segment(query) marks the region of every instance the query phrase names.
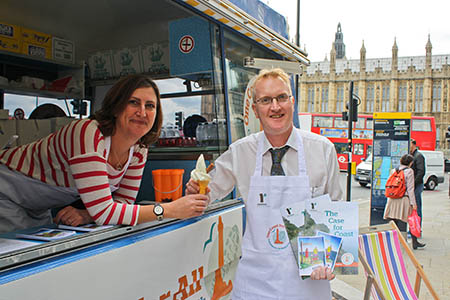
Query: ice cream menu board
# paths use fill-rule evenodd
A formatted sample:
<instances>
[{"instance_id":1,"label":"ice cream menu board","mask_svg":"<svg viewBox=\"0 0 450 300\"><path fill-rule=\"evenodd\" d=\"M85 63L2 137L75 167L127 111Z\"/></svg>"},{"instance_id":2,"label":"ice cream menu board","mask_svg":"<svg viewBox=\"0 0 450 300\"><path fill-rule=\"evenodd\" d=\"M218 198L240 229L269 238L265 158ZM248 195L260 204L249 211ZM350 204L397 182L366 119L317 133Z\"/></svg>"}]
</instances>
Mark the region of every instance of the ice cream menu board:
<instances>
[{"instance_id":1,"label":"ice cream menu board","mask_svg":"<svg viewBox=\"0 0 450 300\"><path fill-rule=\"evenodd\" d=\"M411 118L411 113L374 113L373 118L374 125L373 128L373 149L372 172L371 197L371 224L383 223L382 217L382 213L386 204L387 199L384 195L385 186L391 170L392 169L399 166L401 156L408 153L409 149L410 130Z\"/></svg>"}]
</instances>

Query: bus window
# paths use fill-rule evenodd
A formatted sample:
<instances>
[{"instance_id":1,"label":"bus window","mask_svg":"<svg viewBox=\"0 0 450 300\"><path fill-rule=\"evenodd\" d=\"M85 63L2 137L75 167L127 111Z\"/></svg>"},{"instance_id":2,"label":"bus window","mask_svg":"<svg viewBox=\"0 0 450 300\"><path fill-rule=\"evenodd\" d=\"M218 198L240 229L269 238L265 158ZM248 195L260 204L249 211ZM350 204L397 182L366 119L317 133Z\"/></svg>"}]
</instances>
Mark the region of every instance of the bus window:
<instances>
[{"instance_id":1,"label":"bus window","mask_svg":"<svg viewBox=\"0 0 450 300\"><path fill-rule=\"evenodd\" d=\"M334 145L336 149L337 154L342 154L347 153L347 145L349 144L345 143L334 143Z\"/></svg>"},{"instance_id":2,"label":"bus window","mask_svg":"<svg viewBox=\"0 0 450 300\"><path fill-rule=\"evenodd\" d=\"M367 156L370 156L372 153L373 146L372 145L368 145L367 152Z\"/></svg>"},{"instance_id":3,"label":"bus window","mask_svg":"<svg viewBox=\"0 0 450 300\"><path fill-rule=\"evenodd\" d=\"M373 129L373 119L371 118L367 118L366 123L366 128L369 129Z\"/></svg>"},{"instance_id":4,"label":"bus window","mask_svg":"<svg viewBox=\"0 0 450 300\"><path fill-rule=\"evenodd\" d=\"M360 143L356 144L354 144L353 147L353 154L356 155L363 155L364 153L364 144Z\"/></svg>"},{"instance_id":5,"label":"bus window","mask_svg":"<svg viewBox=\"0 0 450 300\"><path fill-rule=\"evenodd\" d=\"M333 127L340 128L348 128L348 121L345 121L341 118L343 117L336 117L335 120L335 126Z\"/></svg>"},{"instance_id":6,"label":"bus window","mask_svg":"<svg viewBox=\"0 0 450 300\"><path fill-rule=\"evenodd\" d=\"M421 131L430 132L431 130L431 121L427 119L412 119L412 131Z\"/></svg>"},{"instance_id":7,"label":"bus window","mask_svg":"<svg viewBox=\"0 0 450 300\"><path fill-rule=\"evenodd\" d=\"M364 129L365 127L365 122L366 118L362 117L358 117L358 119L356 123L355 124L355 128L358 129Z\"/></svg>"},{"instance_id":8,"label":"bus window","mask_svg":"<svg viewBox=\"0 0 450 300\"><path fill-rule=\"evenodd\" d=\"M316 127L332 127L332 117L330 116L314 116L313 123L315 128Z\"/></svg>"}]
</instances>

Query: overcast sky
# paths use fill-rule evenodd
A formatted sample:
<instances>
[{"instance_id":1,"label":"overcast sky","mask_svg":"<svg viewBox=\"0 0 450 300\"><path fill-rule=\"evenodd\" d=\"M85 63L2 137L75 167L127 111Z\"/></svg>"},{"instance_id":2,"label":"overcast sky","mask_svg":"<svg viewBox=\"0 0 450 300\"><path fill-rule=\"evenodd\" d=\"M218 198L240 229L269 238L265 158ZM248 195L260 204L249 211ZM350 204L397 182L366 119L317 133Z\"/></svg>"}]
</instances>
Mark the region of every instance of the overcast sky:
<instances>
[{"instance_id":1,"label":"overcast sky","mask_svg":"<svg viewBox=\"0 0 450 300\"><path fill-rule=\"evenodd\" d=\"M396 38L400 56L424 56L427 39L430 33L433 54L450 54L450 1L444 0L388 0L369 1L365 0L300 0L300 42L302 50L306 46L306 50L311 61L322 61L327 54L328 59L339 21L341 25L346 47L346 58L351 59L359 59L360 51L363 39L365 45L367 58L374 58L391 57L394 38ZM289 19L291 36L293 40L296 32L297 0L261 0Z\"/></svg>"}]
</instances>

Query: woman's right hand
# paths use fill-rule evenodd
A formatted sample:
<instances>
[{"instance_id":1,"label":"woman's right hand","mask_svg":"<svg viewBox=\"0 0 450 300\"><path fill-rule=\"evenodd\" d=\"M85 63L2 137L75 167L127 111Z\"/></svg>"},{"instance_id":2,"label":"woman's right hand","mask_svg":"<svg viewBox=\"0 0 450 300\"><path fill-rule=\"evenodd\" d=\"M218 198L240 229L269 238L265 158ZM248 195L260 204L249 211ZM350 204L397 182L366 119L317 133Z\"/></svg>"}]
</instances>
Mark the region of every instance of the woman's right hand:
<instances>
[{"instance_id":1,"label":"woman's right hand","mask_svg":"<svg viewBox=\"0 0 450 300\"><path fill-rule=\"evenodd\" d=\"M57 224L61 223L67 225L74 226L78 226L86 224L93 222L92 218L89 214L86 209L77 209L71 206L67 206L59 211L56 215L53 221Z\"/></svg>"},{"instance_id":2,"label":"woman's right hand","mask_svg":"<svg viewBox=\"0 0 450 300\"><path fill-rule=\"evenodd\" d=\"M167 204L163 204L164 210L164 217L171 218L184 219L202 215L208 205L209 201L209 197L205 195L199 194L191 194L180 198Z\"/></svg>"},{"instance_id":3,"label":"woman's right hand","mask_svg":"<svg viewBox=\"0 0 450 300\"><path fill-rule=\"evenodd\" d=\"M413 210L417 210L417 205L412 205Z\"/></svg>"}]
</instances>

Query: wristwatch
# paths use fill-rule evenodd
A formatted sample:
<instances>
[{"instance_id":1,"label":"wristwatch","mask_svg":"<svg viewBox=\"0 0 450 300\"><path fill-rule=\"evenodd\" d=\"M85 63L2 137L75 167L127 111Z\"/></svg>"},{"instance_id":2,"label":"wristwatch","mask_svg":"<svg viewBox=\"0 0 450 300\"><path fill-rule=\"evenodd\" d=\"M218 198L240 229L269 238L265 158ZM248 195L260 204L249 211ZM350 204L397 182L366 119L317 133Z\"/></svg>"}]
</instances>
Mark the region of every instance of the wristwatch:
<instances>
[{"instance_id":1,"label":"wristwatch","mask_svg":"<svg viewBox=\"0 0 450 300\"><path fill-rule=\"evenodd\" d=\"M156 216L158 221L162 221L163 219L164 208L159 204L155 204L153 210L153 211Z\"/></svg>"}]
</instances>

